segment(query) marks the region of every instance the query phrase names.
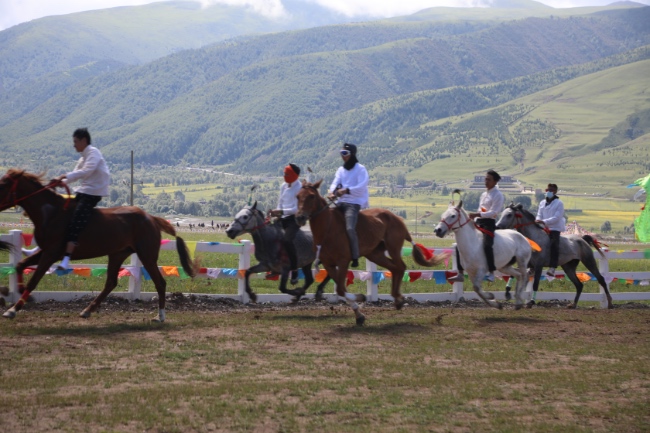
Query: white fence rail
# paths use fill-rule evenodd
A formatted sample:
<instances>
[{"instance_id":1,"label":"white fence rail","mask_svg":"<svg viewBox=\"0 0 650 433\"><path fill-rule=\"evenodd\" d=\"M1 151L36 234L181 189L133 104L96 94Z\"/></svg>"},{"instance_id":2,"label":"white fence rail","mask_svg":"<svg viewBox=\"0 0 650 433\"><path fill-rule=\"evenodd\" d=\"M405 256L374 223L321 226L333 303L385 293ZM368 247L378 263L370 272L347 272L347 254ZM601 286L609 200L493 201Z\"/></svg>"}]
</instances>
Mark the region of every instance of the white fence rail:
<instances>
[{"instance_id":1,"label":"white fence rail","mask_svg":"<svg viewBox=\"0 0 650 433\"><path fill-rule=\"evenodd\" d=\"M600 270L608 284L615 279L642 281L646 284L650 279L650 272L609 272L609 259L643 259L647 258L643 251L613 252L607 251L604 259L597 255ZM195 252L230 254L235 254L239 256L238 270L249 269L255 246L249 241L244 240L239 244L234 244L211 242L197 242ZM134 254L129 265L124 266L130 269L128 292L113 292L113 296L119 296L132 300L150 300L157 292L145 292L141 291L143 275L138 257ZM405 295L419 302L429 301L438 302L450 301L455 303L461 299L479 299L473 291L464 292L463 283L454 283L450 291L439 293L413 293ZM378 281L374 276L384 272L378 270L375 263L366 260L366 271L355 271L355 276L362 276L366 281L366 294L369 301L392 300L392 296L378 293ZM68 301L95 294L98 292L68 291L36 291L32 295L38 303L47 300ZM0 263L0 268L12 268L22 259L21 250L23 239L21 230L11 230L9 234L0 235L0 240L11 243L14 247L8 263ZM199 296L230 298L245 303L249 302L243 279L240 275L219 274L218 278L229 278L237 280L238 293L234 295L226 294L203 294ZM550 300L573 301L575 292L553 292L545 290L537 292L537 300ZM650 300L650 292L625 292L614 293L610 292L615 301L631 301ZM601 286L599 293L582 293L580 300L600 302L601 307L606 308L607 304L604 291ZM288 302L291 296L284 294L258 294L258 302ZM9 275L9 302L16 302L19 297L16 273ZM176 246L175 241L170 241L160 246L162 250L175 250ZM72 266L79 268L105 268L105 265L78 264ZM334 292L324 295L330 302L336 302L339 298ZM526 298L530 299L532 292L532 281L526 287ZM505 300L505 292L494 292L496 299ZM452 254L452 269L456 269L455 254ZM198 278L207 278L208 274L198 274ZM448 249L433 249L436 254ZM560 270L556 277L564 276ZM312 293L305 297L313 297Z\"/></svg>"}]
</instances>

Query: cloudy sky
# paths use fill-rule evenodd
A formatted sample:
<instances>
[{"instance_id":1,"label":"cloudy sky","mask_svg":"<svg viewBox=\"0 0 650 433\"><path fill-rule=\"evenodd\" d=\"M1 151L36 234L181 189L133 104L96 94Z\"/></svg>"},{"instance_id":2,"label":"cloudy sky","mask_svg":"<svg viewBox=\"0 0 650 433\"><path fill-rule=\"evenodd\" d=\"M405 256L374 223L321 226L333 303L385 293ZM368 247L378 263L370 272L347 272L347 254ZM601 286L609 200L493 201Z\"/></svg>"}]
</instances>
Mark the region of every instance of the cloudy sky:
<instances>
[{"instance_id":1,"label":"cloudy sky","mask_svg":"<svg viewBox=\"0 0 650 433\"><path fill-rule=\"evenodd\" d=\"M0 0L0 31L17 24L45 16L66 14L88 10L109 8L119 6L131 6L152 3L152 0ZM350 16L361 15L369 15L379 17L388 17L409 14L429 7L440 6L459 6L463 7L488 5L492 0L302 0L306 2L313 2L326 6ZM206 5L217 3L247 5L261 13L272 16L282 14L283 10L281 0L196 0ZM559 8L609 4L618 0L536 0L547 5ZM634 0L639 3L650 4L650 0Z\"/></svg>"}]
</instances>

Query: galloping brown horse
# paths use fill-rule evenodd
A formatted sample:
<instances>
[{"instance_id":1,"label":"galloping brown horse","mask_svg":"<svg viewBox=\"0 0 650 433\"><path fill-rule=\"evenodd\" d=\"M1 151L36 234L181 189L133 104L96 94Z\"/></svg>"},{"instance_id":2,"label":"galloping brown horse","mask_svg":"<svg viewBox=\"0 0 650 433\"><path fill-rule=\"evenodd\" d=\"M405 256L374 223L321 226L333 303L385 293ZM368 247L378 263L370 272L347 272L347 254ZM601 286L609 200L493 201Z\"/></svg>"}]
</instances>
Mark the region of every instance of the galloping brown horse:
<instances>
[{"instance_id":1,"label":"galloping brown horse","mask_svg":"<svg viewBox=\"0 0 650 433\"><path fill-rule=\"evenodd\" d=\"M322 180L314 184L305 182L297 196L298 200L297 222L303 226L309 219L315 247L319 250L318 257L325 268L336 283L337 294L345 299L355 313L357 325L362 325L365 319L356 302L363 302L367 298L362 294L351 294L346 292L346 280L351 254L343 214L337 210L329 207L328 202L318 193ZM401 258L401 252L405 240L413 244L412 256L417 264L430 267L439 264L450 255L445 253L427 259L422 251L413 241L404 222L396 215L387 210L374 208L360 211L357 226L360 254L378 265L387 269L392 273L392 294L396 308L400 310L405 302L400 289L401 282L406 270L406 265Z\"/></svg>"},{"instance_id":2,"label":"galloping brown horse","mask_svg":"<svg viewBox=\"0 0 650 433\"><path fill-rule=\"evenodd\" d=\"M196 272L191 262L189 252L183 239L177 236L174 228L166 220L150 215L136 207L96 208L79 239L79 244L71 257L72 261L108 255L107 277L104 289L79 315L87 319L117 285L119 269L126 258L136 253L155 285L159 300L159 313L156 321L165 321L165 301L166 283L157 266L161 241L161 231L176 237L177 250L183 268L188 275L194 277ZM68 202L54 191L55 184L43 185L40 177L17 169L10 169L0 180L0 211L20 204L34 224L34 237L41 250L19 262L16 268L21 296L18 302L4 313L3 317L14 318L38 283L52 265L63 257L65 246L64 237L67 225L72 213L74 201ZM25 287L23 283L23 270L34 265L38 266Z\"/></svg>"}]
</instances>

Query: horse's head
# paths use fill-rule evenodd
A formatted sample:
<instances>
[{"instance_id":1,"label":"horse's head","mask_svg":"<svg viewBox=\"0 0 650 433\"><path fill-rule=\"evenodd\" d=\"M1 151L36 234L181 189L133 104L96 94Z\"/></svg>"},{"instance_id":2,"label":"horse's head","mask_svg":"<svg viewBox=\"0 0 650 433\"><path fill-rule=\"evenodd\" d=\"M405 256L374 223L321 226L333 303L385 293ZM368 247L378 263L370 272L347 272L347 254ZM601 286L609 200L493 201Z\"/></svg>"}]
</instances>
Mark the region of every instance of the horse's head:
<instances>
[{"instance_id":1,"label":"horse's head","mask_svg":"<svg viewBox=\"0 0 650 433\"><path fill-rule=\"evenodd\" d=\"M524 209L521 203L516 204L512 203L505 208L502 212L500 217L496 224L496 229L510 229L517 228L517 225L522 223L522 221L527 222L534 219L531 214Z\"/></svg>"},{"instance_id":2,"label":"horse's head","mask_svg":"<svg viewBox=\"0 0 650 433\"><path fill-rule=\"evenodd\" d=\"M23 170L13 168L0 178L0 211L18 205L24 208L27 199L37 195L41 196L40 192L44 191L48 191L59 199L62 198L48 189L54 185L43 186L42 181L43 176L28 173Z\"/></svg>"},{"instance_id":3,"label":"horse's head","mask_svg":"<svg viewBox=\"0 0 650 433\"><path fill-rule=\"evenodd\" d=\"M296 215L296 220L299 225L304 226L311 215L312 216L327 206L319 192L322 181L322 179L313 184L303 180L301 189L297 195L298 203L298 209Z\"/></svg>"},{"instance_id":4,"label":"horse's head","mask_svg":"<svg viewBox=\"0 0 650 433\"><path fill-rule=\"evenodd\" d=\"M237 213L234 220L226 231L227 236L231 239L233 239L237 236L244 233L251 233L264 224L264 213L256 208L257 201L251 206L246 206Z\"/></svg>"},{"instance_id":5,"label":"horse's head","mask_svg":"<svg viewBox=\"0 0 650 433\"><path fill-rule=\"evenodd\" d=\"M501 214L499 219L496 224L496 229L509 229L513 228L516 223L516 217L517 209L513 202L504 209Z\"/></svg>"},{"instance_id":6,"label":"horse's head","mask_svg":"<svg viewBox=\"0 0 650 433\"><path fill-rule=\"evenodd\" d=\"M434 232L438 237L442 238L451 231L457 230L470 221L469 217L462 207L463 201L461 200L457 207L452 204L450 204L447 210L442 214L440 222L435 226Z\"/></svg>"}]
</instances>

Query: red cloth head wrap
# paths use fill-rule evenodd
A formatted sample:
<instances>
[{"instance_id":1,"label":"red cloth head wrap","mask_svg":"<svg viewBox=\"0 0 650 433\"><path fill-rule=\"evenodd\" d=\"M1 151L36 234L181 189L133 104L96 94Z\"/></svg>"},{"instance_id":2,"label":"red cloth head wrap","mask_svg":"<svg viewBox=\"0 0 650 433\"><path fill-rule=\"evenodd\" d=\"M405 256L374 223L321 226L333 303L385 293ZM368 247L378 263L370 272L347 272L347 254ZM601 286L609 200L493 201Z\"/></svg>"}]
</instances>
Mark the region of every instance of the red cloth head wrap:
<instances>
[{"instance_id":1,"label":"red cloth head wrap","mask_svg":"<svg viewBox=\"0 0 650 433\"><path fill-rule=\"evenodd\" d=\"M296 181L299 177L299 173L296 173L291 165L287 165L284 169L284 178L285 182L290 184Z\"/></svg>"}]
</instances>

